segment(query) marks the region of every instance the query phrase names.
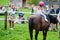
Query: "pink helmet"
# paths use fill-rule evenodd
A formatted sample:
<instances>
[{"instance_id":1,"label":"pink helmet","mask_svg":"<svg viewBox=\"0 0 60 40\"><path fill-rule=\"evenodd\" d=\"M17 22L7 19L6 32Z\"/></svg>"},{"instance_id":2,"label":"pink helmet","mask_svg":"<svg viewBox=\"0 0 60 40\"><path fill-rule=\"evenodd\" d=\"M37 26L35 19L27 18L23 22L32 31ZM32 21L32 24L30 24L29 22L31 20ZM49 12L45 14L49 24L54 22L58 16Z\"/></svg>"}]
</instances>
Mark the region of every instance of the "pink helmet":
<instances>
[{"instance_id":1,"label":"pink helmet","mask_svg":"<svg viewBox=\"0 0 60 40\"><path fill-rule=\"evenodd\" d=\"M42 2L39 2L39 6L42 7L44 6L44 2L40 1Z\"/></svg>"}]
</instances>

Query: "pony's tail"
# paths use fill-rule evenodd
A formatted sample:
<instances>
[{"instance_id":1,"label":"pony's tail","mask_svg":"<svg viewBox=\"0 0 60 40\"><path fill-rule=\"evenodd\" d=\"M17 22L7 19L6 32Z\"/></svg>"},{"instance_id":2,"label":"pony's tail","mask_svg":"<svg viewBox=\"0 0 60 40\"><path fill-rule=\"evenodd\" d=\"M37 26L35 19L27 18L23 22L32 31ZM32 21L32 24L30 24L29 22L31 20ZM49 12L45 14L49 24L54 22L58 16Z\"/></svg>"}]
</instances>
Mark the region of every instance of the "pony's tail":
<instances>
[{"instance_id":1,"label":"pony's tail","mask_svg":"<svg viewBox=\"0 0 60 40\"><path fill-rule=\"evenodd\" d=\"M30 18L29 21L29 29L32 29L33 27L33 18Z\"/></svg>"}]
</instances>

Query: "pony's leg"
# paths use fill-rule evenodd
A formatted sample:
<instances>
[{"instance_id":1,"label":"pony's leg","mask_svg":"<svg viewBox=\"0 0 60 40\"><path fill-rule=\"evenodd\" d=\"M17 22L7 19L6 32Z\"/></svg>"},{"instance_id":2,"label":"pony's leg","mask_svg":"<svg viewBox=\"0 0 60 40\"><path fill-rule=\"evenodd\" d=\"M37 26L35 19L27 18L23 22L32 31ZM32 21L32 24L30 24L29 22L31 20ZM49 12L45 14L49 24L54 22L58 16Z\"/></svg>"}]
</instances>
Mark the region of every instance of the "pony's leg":
<instances>
[{"instance_id":1,"label":"pony's leg","mask_svg":"<svg viewBox=\"0 0 60 40\"><path fill-rule=\"evenodd\" d=\"M56 29L58 29L58 22L56 25Z\"/></svg>"},{"instance_id":2,"label":"pony's leg","mask_svg":"<svg viewBox=\"0 0 60 40\"><path fill-rule=\"evenodd\" d=\"M36 31L35 34L35 40L37 40L39 31Z\"/></svg>"},{"instance_id":3,"label":"pony's leg","mask_svg":"<svg viewBox=\"0 0 60 40\"><path fill-rule=\"evenodd\" d=\"M46 40L47 32L47 30L43 30L43 40Z\"/></svg>"},{"instance_id":4,"label":"pony's leg","mask_svg":"<svg viewBox=\"0 0 60 40\"><path fill-rule=\"evenodd\" d=\"M30 37L31 40L32 40L33 36L33 29L29 29Z\"/></svg>"},{"instance_id":5,"label":"pony's leg","mask_svg":"<svg viewBox=\"0 0 60 40\"><path fill-rule=\"evenodd\" d=\"M60 30L59 32L59 39L60 37Z\"/></svg>"}]
</instances>

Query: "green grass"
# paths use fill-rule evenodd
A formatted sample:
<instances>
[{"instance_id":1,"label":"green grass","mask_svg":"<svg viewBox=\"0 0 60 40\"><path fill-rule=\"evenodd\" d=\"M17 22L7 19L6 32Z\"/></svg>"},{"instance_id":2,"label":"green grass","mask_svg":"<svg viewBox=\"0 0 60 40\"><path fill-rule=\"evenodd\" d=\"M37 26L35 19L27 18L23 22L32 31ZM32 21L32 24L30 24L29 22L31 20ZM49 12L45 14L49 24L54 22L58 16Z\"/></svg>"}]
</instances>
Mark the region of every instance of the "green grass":
<instances>
[{"instance_id":1,"label":"green grass","mask_svg":"<svg viewBox=\"0 0 60 40\"><path fill-rule=\"evenodd\" d=\"M11 0L0 0L0 5L8 5L10 1Z\"/></svg>"},{"instance_id":2,"label":"green grass","mask_svg":"<svg viewBox=\"0 0 60 40\"><path fill-rule=\"evenodd\" d=\"M9 23L8 23L7 30L4 30L4 22L3 21L0 21L1 24L0 24L0 40L30 40L30 36L29 36L28 24L26 23L25 24L15 24L15 26L14 26L14 30L10 30ZM48 34L47 34L47 40L60 40L58 37L58 32L54 32L54 31L48 31ZM39 35L38 35L38 40L42 40L43 37L42 32L39 32ZM33 36L33 38L35 37ZM35 31L34 31L35 32ZM34 34L35 34L35 33Z\"/></svg>"},{"instance_id":3,"label":"green grass","mask_svg":"<svg viewBox=\"0 0 60 40\"><path fill-rule=\"evenodd\" d=\"M31 9L25 8L23 8L19 10L22 10L23 12L31 12ZM27 10L28 10L29 11L27 11Z\"/></svg>"},{"instance_id":4,"label":"green grass","mask_svg":"<svg viewBox=\"0 0 60 40\"><path fill-rule=\"evenodd\" d=\"M4 18L4 15L0 15L0 18Z\"/></svg>"},{"instance_id":5,"label":"green grass","mask_svg":"<svg viewBox=\"0 0 60 40\"><path fill-rule=\"evenodd\" d=\"M10 30L9 22L7 25L7 30L4 30L4 21L0 20L0 40L30 40L29 31L28 27L28 23L22 24L15 24L14 26L14 30ZM60 38L58 38L58 32L52 31L48 31L47 38L47 40L60 40ZM39 32L38 39L38 40L42 40L43 38L42 32ZM24 16L25 20L29 15L30 17L30 14L25 14ZM0 15L0 19L2 17L3 19L4 17L4 15L3 15L1 16ZM35 31L34 30L33 34L34 36L35 35ZM24 8L23 12L24 10L27 11L28 9L25 10ZM17 15L16 13L15 18ZM33 38L35 40L34 37L33 35Z\"/></svg>"}]
</instances>

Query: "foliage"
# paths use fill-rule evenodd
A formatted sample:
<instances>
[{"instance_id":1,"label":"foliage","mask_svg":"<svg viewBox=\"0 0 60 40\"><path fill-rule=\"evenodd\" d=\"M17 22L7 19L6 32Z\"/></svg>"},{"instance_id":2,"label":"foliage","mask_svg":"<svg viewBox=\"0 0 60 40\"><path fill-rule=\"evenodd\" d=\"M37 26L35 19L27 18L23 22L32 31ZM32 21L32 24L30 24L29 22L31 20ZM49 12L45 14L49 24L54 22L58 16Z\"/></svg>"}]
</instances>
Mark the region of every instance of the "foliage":
<instances>
[{"instance_id":1,"label":"foliage","mask_svg":"<svg viewBox=\"0 0 60 40\"><path fill-rule=\"evenodd\" d=\"M27 3L32 4L38 5L39 2L43 0L31 0ZM58 2L58 0L53 0L54 2ZM52 1L52 0L51 0L48 1L51 2L52 2ZM46 0L47 2L48 0ZM44 1L45 1L45 0L44 0Z\"/></svg>"},{"instance_id":2,"label":"foliage","mask_svg":"<svg viewBox=\"0 0 60 40\"><path fill-rule=\"evenodd\" d=\"M33 4L38 5L38 3L42 0L30 0L29 3L29 4Z\"/></svg>"}]
</instances>

